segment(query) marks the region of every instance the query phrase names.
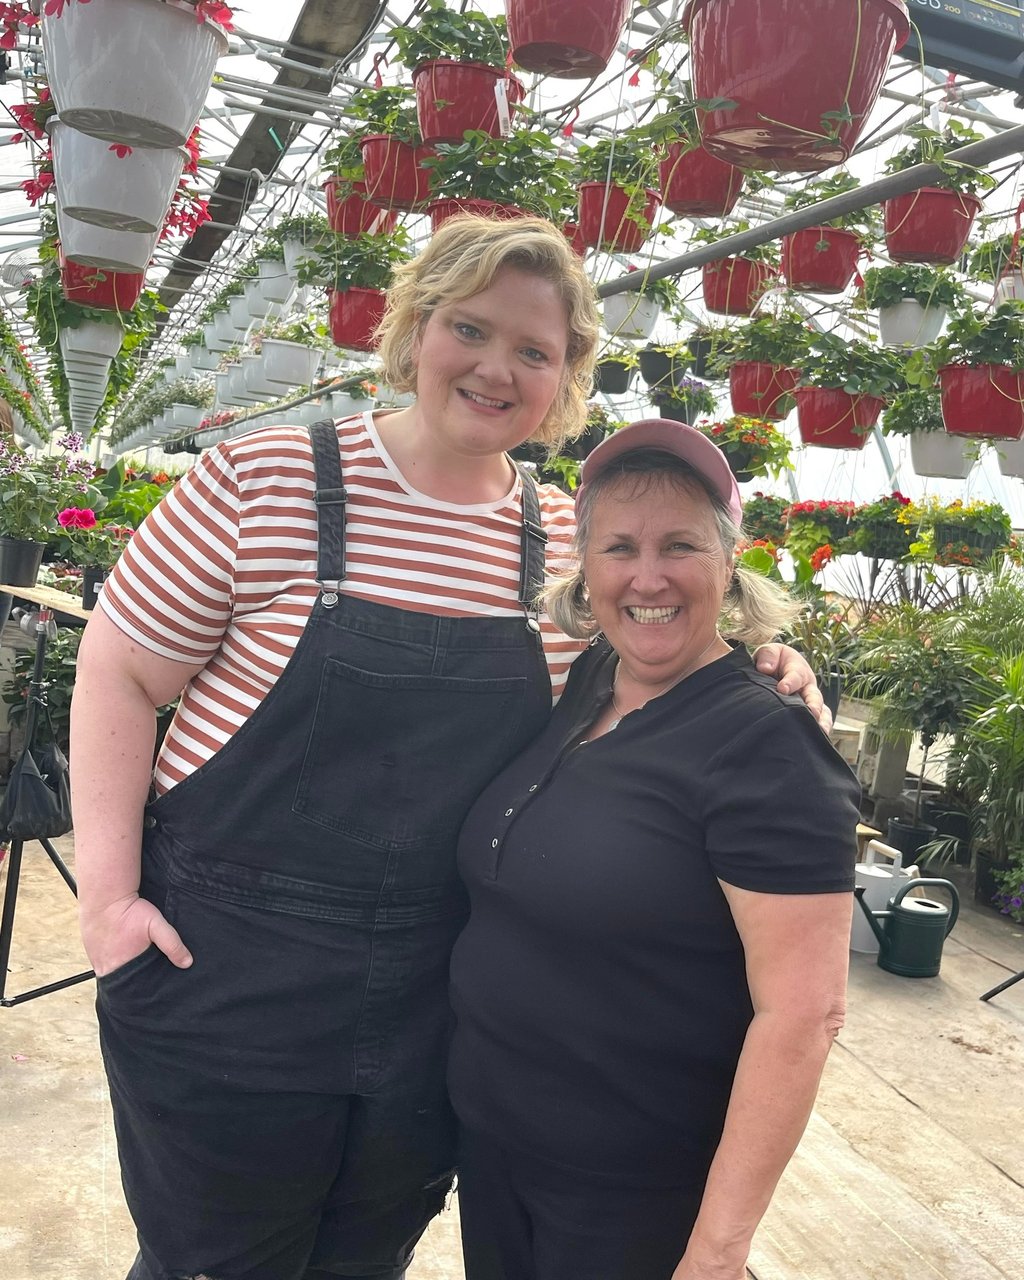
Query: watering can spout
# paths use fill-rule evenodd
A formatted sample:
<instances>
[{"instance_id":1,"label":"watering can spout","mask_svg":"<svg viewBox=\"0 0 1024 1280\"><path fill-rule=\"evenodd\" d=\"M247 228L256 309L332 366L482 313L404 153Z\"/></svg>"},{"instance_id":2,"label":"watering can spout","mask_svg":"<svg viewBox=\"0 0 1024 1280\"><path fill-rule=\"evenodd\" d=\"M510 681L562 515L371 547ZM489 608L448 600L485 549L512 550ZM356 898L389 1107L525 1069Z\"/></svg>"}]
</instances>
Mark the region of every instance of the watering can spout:
<instances>
[{"instance_id":1,"label":"watering can spout","mask_svg":"<svg viewBox=\"0 0 1024 1280\"><path fill-rule=\"evenodd\" d=\"M886 918L890 915L889 911L874 912L864 900L865 890L864 886L857 886L854 890L856 899L879 943L880 947L884 952L887 945L887 937L879 922L880 918Z\"/></svg>"}]
</instances>

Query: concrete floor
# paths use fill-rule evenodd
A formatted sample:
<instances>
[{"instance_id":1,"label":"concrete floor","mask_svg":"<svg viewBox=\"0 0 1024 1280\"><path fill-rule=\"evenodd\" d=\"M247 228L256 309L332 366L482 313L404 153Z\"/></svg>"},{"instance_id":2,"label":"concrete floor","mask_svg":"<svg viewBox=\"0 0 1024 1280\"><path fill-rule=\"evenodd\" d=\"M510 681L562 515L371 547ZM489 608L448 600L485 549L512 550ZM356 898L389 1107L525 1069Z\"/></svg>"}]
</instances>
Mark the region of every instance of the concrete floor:
<instances>
[{"instance_id":1,"label":"concrete floor","mask_svg":"<svg viewBox=\"0 0 1024 1280\"><path fill-rule=\"evenodd\" d=\"M1024 966L1024 930L965 901L960 921L947 943L940 978L915 981L888 975L866 955L853 956L849 1019L829 1063L815 1115L755 1242L750 1272L759 1280L1024 1280L1024 981L986 1005L977 996ZM0 1011L0 1280L121 1280L134 1254L132 1229L123 1203L92 1014L92 982ZM9 996L77 972L83 966L71 895L37 844L27 845L7 991ZM437 1220L418 1253L409 1280L462 1280L455 1208ZM73 839L56 842L67 858L73 858Z\"/></svg>"}]
</instances>

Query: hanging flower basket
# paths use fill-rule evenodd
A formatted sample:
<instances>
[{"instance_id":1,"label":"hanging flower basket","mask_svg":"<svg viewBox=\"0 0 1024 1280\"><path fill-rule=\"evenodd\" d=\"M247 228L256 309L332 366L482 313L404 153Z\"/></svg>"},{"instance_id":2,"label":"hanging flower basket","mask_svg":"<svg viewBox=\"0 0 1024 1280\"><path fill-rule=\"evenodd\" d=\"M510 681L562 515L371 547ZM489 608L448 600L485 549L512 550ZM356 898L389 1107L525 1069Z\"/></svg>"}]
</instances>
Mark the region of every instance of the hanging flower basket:
<instances>
[{"instance_id":1,"label":"hanging flower basket","mask_svg":"<svg viewBox=\"0 0 1024 1280\"><path fill-rule=\"evenodd\" d=\"M785 279L790 288L801 291L829 294L843 293L853 280L861 247L860 239L853 231L828 226L817 226L800 230L782 237L782 268Z\"/></svg>"},{"instance_id":2,"label":"hanging flower basket","mask_svg":"<svg viewBox=\"0 0 1024 1280\"><path fill-rule=\"evenodd\" d=\"M444 198L429 202L427 212L431 221L431 229L434 233L449 219L461 213L468 213L503 221L529 216L527 212L517 206L503 204L490 200L474 198Z\"/></svg>"},{"instance_id":3,"label":"hanging flower basket","mask_svg":"<svg viewBox=\"0 0 1024 1280\"><path fill-rule=\"evenodd\" d=\"M184 146L198 120L209 89L217 59L228 52L228 41L222 30L210 20L197 21L195 8L178 0L89 0L89 4L77 3L43 7L42 34L49 85L63 123L100 139L142 147L170 148Z\"/></svg>"},{"instance_id":4,"label":"hanging flower basket","mask_svg":"<svg viewBox=\"0 0 1024 1280\"><path fill-rule=\"evenodd\" d=\"M661 313L661 307L657 299L645 297L635 291L626 291L605 297L602 306L604 327L611 334L619 338L644 339L651 335Z\"/></svg>"},{"instance_id":5,"label":"hanging flower basket","mask_svg":"<svg viewBox=\"0 0 1024 1280\"><path fill-rule=\"evenodd\" d=\"M66 355L83 354L110 359L119 353L124 337L124 329L120 324L89 320L75 327L66 327L61 329L59 335L60 350Z\"/></svg>"},{"instance_id":6,"label":"hanging flower basket","mask_svg":"<svg viewBox=\"0 0 1024 1280\"><path fill-rule=\"evenodd\" d=\"M144 286L145 277L143 272L122 273L105 270L79 263L64 256L60 263L61 284L65 298L69 301L103 310L130 311L138 301Z\"/></svg>"},{"instance_id":7,"label":"hanging flower basket","mask_svg":"<svg viewBox=\"0 0 1024 1280\"><path fill-rule=\"evenodd\" d=\"M799 433L804 444L835 449L861 450L866 445L868 431L876 422L884 404L883 399L863 394L853 395L839 388L799 387L794 393L797 403Z\"/></svg>"},{"instance_id":8,"label":"hanging flower basket","mask_svg":"<svg viewBox=\"0 0 1024 1280\"><path fill-rule=\"evenodd\" d=\"M628 393L636 368L626 361L613 357L608 357L598 361L595 372L595 389L605 394L620 395Z\"/></svg>"},{"instance_id":9,"label":"hanging flower basket","mask_svg":"<svg viewBox=\"0 0 1024 1280\"><path fill-rule=\"evenodd\" d=\"M258 268L259 272L258 281L261 294L269 303L288 303L294 291L295 285L293 275L287 270L283 261L261 260Z\"/></svg>"},{"instance_id":10,"label":"hanging flower basket","mask_svg":"<svg viewBox=\"0 0 1024 1280\"><path fill-rule=\"evenodd\" d=\"M702 269L702 286L705 305L709 311L721 314L744 316L751 315L761 297L776 277L772 267L765 263L741 257L729 257L714 262L706 263Z\"/></svg>"},{"instance_id":11,"label":"hanging flower basket","mask_svg":"<svg viewBox=\"0 0 1024 1280\"><path fill-rule=\"evenodd\" d=\"M66 216L103 227L121 231L152 233L161 229L188 155L184 148L135 148L128 154L119 156L111 144L74 130L55 117L47 125L50 134L58 205Z\"/></svg>"},{"instance_id":12,"label":"hanging flower basket","mask_svg":"<svg viewBox=\"0 0 1024 1280\"><path fill-rule=\"evenodd\" d=\"M57 216L58 234L65 254L77 262L107 270L129 273L145 271L150 262L157 243L159 232L150 233L114 230L68 217L58 208Z\"/></svg>"},{"instance_id":13,"label":"hanging flower basket","mask_svg":"<svg viewBox=\"0 0 1024 1280\"><path fill-rule=\"evenodd\" d=\"M514 62L526 70L557 78L590 79L604 71L616 47L630 7L628 0L560 0L553 4L545 0L508 0L506 6L509 40Z\"/></svg>"},{"instance_id":14,"label":"hanging flower basket","mask_svg":"<svg viewBox=\"0 0 1024 1280\"><path fill-rule=\"evenodd\" d=\"M963 437L952 436L944 431L917 431L909 435L911 463L916 474L923 477L966 479L977 459L967 454L967 446Z\"/></svg>"},{"instance_id":15,"label":"hanging flower basket","mask_svg":"<svg viewBox=\"0 0 1024 1280\"><path fill-rule=\"evenodd\" d=\"M307 385L311 381L323 352L315 348L307 348L304 344L278 339L264 339L262 343L263 372L266 381L288 388Z\"/></svg>"},{"instance_id":16,"label":"hanging flower basket","mask_svg":"<svg viewBox=\"0 0 1024 1280\"><path fill-rule=\"evenodd\" d=\"M334 177L323 184L326 199L328 224L334 233L352 237L362 234L383 234L392 231L397 220L397 213L384 211L377 205L369 201L365 184L361 182L354 182L350 184L353 189L347 196L339 196L338 190L341 179Z\"/></svg>"},{"instance_id":17,"label":"hanging flower basket","mask_svg":"<svg viewBox=\"0 0 1024 1280\"><path fill-rule=\"evenodd\" d=\"M659 179L663 204L673 213L680 216L717 218L724 217L732 211L740 195L744 176L741 170L711 155L701 146L691 147L686 143L671 143L666 149L666 154L659 166Z\"/></svg>"},{"instance_id":18,"label":"hanging flower basket","mask_svg":"<svg viewBox=\"0 0 1024 1280\"><path fill-rule=\"evenodd\" d=\"M1003 365L983 364L979 365L947 365L938 371L943 422L947 432L957 436L1018 440L1024 436L1024 372L1014 371Z\"/></svg>"},{"instance_id":19,"label":"hanging flower basket","mask_svg":"<svg viewBox=\"0 0 1024 1280\"><path fill-rule=\"evenodd\" d=\"M947 308L943 306L923 306L915 300L907 298L893 305L879 308L879 335L883 345L909 350L929 345L939 336L947 315Z\"/></svg>"},{"instance_id":20,"label":"hanging flower basket","mask_svg":"<svg viewBox=\"0 0 1024 1280\"><path fill-rule=\"evenodd\" d=\"M677 385L683 382L688 376L690 360L674 348L662 348L655 346L648 346L639 350L637 354L641 378L647 386L653 390Z\"/></svg>"},{"instance_id":21,"label":"hanging flower basket","mask_svg":"<svg viewBox=\"0 0 1024 1280\"><path fill-rule=\"evenodd\" d=\"M969 567L981 564L1006 545L1006 539L993 534L979 532L972 524L952 521L936 521L933 531L935 562L940 565Z\"/></svg>"},{"instance_id":22,"label":"hanging flower basket","mask_svg":"<svg viewBox=\"0 0 1024 1280\"><path fill-rule=\"evenodd\" d=\"M888 254L892 261L947 265L957 262L963 252L975 219L982 206L982 201L975 195L933 187L926 187L883 201L885 237Z\"/></svg>"},{"instance_id":23,"label":"hanging flower basket","mask_svg":"<svg viewBox=\"0 0 1024 1280\"><path fill-rule=\"evenodd\" d=\"M855 146L879 92L892 55L910 36L910 24L904 0L867 0L838 4L831 0L764 0L756 5L720 0L688 0L682 17L690 40L690 62L694 99L723 103L701 116L703 145L712 153L740 166L784 171L818 172L845 161Z\"/></svg>"},{"instance_id":24,"label":"hanging flower basket","mask_svg":"<svg viewBox=\"0 0 1024 1280\"><path fill-rule=\"evenodd\" d=\"M734 414L780 422L787 417L793 406L793 394L797 385L799 371L786 366L754 361L741 361L732 365L729 372L730 398Z\"/></svg>"},{"instance_id":25,"label":"hanging flower basket","mask_svg":"<svg viewBox=\"0 0 1024 1280\"><path fill-rule=\"evenodd\" d=\"M363 352L372 351L376 345L375 333L385 311L385 294L383 290L353 286L346 290L329 290L329 321L332 340L336 346Z\"/></svg>"},{"instance_id":26,"label":"hanging flower basket","mask_svg":"<svg viewBox=\"0 0 1024 1280\"><path fill-rule=\"evenodd\" d=\"M429 147L415 147L391 135L372 134L362 138L360 144L363 160L365 188L369 200L385 210L415 211L430 199L429 169L422 167L422 161L434 154Z\"/></svg>"},{"instance_id":27,"label":"hanging flower basket","mask_svg":"<svg viewBox=\"0 0 1024 1280\"><path fill-rule=\"evenodd\" d=\"M1024 478L1024 439L1015 441L1005 440L1000 442L996 447L1000 472L1005 476L1009 477Z\"/></svg>"},{"instance_id":28,"label":"hanging flower basket","mask_svg":"<svg viewBox=\"0 0 1024 1280\"><path fill-rule=\"evenodd\" d=\"M511 114L524 95L522 83L503 68L475 62L462 62L440 59L420 63L412 74L419 130L424 146L440 143L461 143L467 130L481 131L493 137L502 136L495 90L499 82L504 82Z\"/></svg>"},{"instance_id":29,"label":"hanging flower basket","mask_svg":"<svg viewBox=\"0 0 1024 1280\"><path fill-rule=\"evenodd\" d=\"M616 184L588 181L581 184L579 190L579 218L580 234L585 245L591 248L601 248L609 252L637 253L649 237L661 200L660 194L652 189L645 189L644 207L638 214L642 221L635 220L629 216L630 197L626 191Z\"/></svg>"}]
</instances>

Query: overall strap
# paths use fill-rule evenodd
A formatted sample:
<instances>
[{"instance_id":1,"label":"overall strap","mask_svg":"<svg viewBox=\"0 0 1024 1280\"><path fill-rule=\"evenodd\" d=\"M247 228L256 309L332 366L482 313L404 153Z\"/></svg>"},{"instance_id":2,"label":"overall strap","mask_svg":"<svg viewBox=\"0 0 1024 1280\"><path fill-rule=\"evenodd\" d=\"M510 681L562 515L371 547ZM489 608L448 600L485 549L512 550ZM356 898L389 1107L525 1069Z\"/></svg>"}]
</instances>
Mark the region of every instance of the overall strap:
<instances>
[{"instance_id":1,"label":"overall strap","mask_svg":"<svg viewBox=\"0 0 1024 1280\"><path fill-rule=\"evenodd\" d=\"M336 428L333 420L322 420L310 425L308 429L313 451L315 475L315 502L317 514L317 580L325 607L333 607L337 602L339 586L346 577L345 564L345 506L348 496L344 487Z\"/></svg>"},{"instance_id":2,"label":"overall strap","mask_svg":"<svg viewBox=\"0 0 1024 1280\"><path fill-rule=\"evenodd\" d=\"M536 483L530 473L518 463L515 463L521 479L523 521L522 521L519 601L527 614L527 626L534 631L540 631L538 597L545 579L545 551L547 536L542 524L539 500Z\"/></svg>"}]
</instances>

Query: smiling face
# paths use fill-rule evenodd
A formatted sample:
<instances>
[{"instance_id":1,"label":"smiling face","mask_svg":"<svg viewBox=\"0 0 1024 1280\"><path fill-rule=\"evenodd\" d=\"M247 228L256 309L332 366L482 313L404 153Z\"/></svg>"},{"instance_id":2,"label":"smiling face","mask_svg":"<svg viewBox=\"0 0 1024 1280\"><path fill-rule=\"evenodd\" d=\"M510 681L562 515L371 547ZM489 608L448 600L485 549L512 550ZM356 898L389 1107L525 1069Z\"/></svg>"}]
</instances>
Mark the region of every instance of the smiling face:
<instances>
[{"instance_id":1,"label":"smiling face","mask_svg":"<svg viewBox=\"0 0 1024 1280\"><path fill-rule=\"evenodd\" d=\"M568 334L567 310L553 281L513 268L499 270L487 289L465 300L446 305L430 313L418 341L416 354L418 367L416 415L419 426L437 450L464 459L498 455L521 444L536 432L546 417L564 377Z\"/></svg>"},{"instance_id":2,"label":"smiling face","mask_svg":"<svg viewBox=\"0 0 1024 1280\"><path fill-rule=\"evenodd\" d=\"M648 478L626 476L610 485L594 502L583 566L593 616L618 655L624 677L642 686L663 686L693 666L707 652L706 662L720 655L714 650L717 623L731 570L719 539L717 521L711 500L697 482L657 474Z\"/></svg>"}]
</instances>

